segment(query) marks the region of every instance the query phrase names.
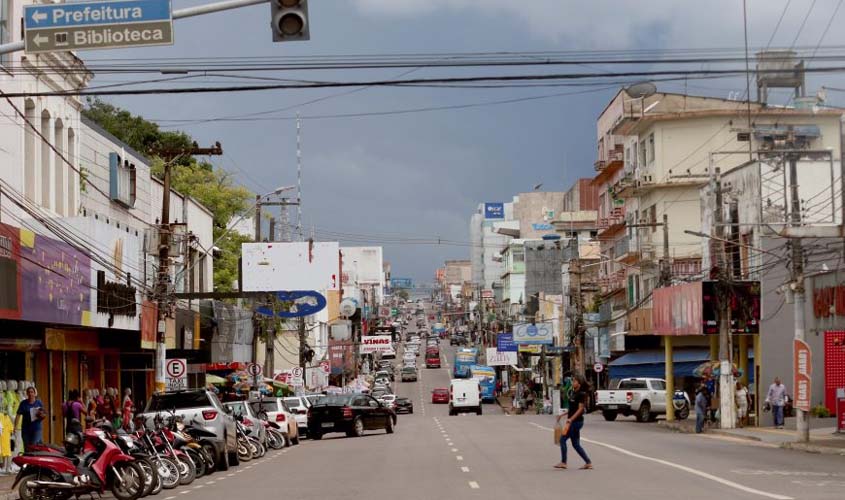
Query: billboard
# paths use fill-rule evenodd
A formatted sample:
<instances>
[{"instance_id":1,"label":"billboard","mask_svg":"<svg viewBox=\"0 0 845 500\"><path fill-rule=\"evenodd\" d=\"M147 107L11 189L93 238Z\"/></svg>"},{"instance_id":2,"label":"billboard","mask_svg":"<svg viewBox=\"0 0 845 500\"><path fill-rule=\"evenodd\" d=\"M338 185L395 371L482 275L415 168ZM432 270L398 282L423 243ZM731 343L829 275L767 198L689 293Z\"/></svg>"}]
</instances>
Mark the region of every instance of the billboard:
<instances>
[{"instance_id":1,"label":"billboard","mask_svg":"<svg viewBox=\"0 0 845 500\"><path fill-rule=\"evenodd\" d=\"M390 283L392 288L411 288L413 284L412 278L391 278Z\"/></svg>"},{"instance_id":2,"label":"billboard","mask_svg":"<svg viewBox=\"0 0 845 500\"><path fill-rule=\"evenodd\" d=\"M383 251L382 247L344 247L340 249L343 256L343 270L350 270L355 277L358 285L365 284L370 285L374 284L383 285Z\"/></svg>"},{"instance_id":3,"label":"billboard","mask_svg":"<svg viewBox=\"0 0 845 500\"><path fill-rule=\"evenodd\" d=\"M554 327L552 322L539 322L535 323L519 323L514 325L513 330L513 339L515 343L520 345L543 344L553 345L553 335Z\"/></svg>"},{"instance_id":4,"label":"billboard","mask_svg":"<svg viewBox=\"0 0 845 500\"><path fill-rule=\"evenodd\" d=\"M393 351L391 336L379 335L377 336L365 336L361 337L360 349L360 353L364 354L380 352L388 352Z\"/></svg>"},{"instance_id":5,"label":"billboard","mask_svg":"<svg viewBox=\"0 0 845 500\"><path fill-rule=\"evenodd\" d=\"M339 244L335 242L268 242L264 243L243 243L242 250L244 291L337 290L339 285Z\"/></svg>"},{"instance_id":6,"label":"billboard","mask_svg":"<svg viewBox=\"0 0 845 500\"><path fill-rule=\"evenodd\" d=\"M500 202L488 202L484 204L484 219L504 219L504 203Z\"/></svg>"},{"instance_id":7,"label":"billboard","mask_svg":"<svg viewBox=\"0 0 845 500\"><path fill-rule=\"evenodd\" d=\"M718 317L718 284L714 281L700 281L655 289L653 294L652 323L655 335L670 335L674 336L719 334ZM735 334L759 334L760 312L760 284L756 280L746 282L734 282L731 286L730 304L731 318L731 332Z\"/></svg>"},{"instance_id":8,"label":"billboard","mask_svg":"<svg viewBox=\"0 0 845 500\"><path fill-rule=\"evenodd\" d=\"M349 373L354 372L355 360L352 342L342 341L336 341L329 338L329 354L331 370L331 374L335 375L339 375L345 372Z\"/></svg>"},{"instance_id":9,"label":"billboard","mask_svg":"<svg viewBox=\"0 0 845 500\"><path fill-rule=\"evenodd\" d=\"M20 241L22 288L22 312L21 319L32 321L86 326L91 324L90 301L92 288L90 258L70 245L26 230L20 230Z\"/></svg>"},{"instance_id":10,"label":"billboard","mask_svg":"<svg viewBox=\"0 0 845 500\"><path fill-rule=\"evenodd\" d=\"M514 351L499 351L495 348L491 347L486 349L486 358L487 366L502 366L517 365L517 353Z\"/></svg>"},{"instance_id":11,"label":"billboard","mask_svg":"<svg viewBox=\"0 0 845 500\"><path fill-rule=\"evenodd\" d=\"M9 319L16 319L20 317L21 285L20 244L19 229L0 223L0 318Z\"/></svg>"}]
</instances>

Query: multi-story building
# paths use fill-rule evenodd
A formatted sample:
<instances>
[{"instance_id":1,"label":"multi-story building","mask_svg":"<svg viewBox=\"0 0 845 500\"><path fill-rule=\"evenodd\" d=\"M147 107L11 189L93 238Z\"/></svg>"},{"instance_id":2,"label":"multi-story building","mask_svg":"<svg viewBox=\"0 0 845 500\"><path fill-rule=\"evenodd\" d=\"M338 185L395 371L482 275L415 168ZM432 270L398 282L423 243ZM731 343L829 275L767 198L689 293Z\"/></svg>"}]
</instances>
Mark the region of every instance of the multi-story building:
<instances>
[{"instance_id":1,"label":"multi-story building","mask_svg":"<svg viewBox=\"0 0 845 500\"><path fill-rule=\"evenodd\" d=\"M502 299L503 311L510 316L515 316L521 314L520 307L526 302L525 289L525 253L524 244L525 240L517 238L518 239L512 239L501 253L504 269L502 276L503 295Z\"/></svg>"}]
</instances>

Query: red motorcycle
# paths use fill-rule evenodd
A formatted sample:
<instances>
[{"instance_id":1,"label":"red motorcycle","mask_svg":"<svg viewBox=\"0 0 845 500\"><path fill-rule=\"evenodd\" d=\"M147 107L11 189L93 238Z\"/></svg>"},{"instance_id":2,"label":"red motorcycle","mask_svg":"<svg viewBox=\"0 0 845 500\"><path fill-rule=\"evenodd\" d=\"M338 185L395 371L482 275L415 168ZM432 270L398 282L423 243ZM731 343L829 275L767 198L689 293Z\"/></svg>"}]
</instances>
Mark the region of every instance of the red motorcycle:
<instances>
[{"instance_id":1,"label":"red motorcycle","mask_svg":"<svg viewBox=\"0 0 845 500\"><path fill-rule=\"evenodd\" d=\"M13 458L13 462L21 468L11 489L19 486L20 500L67 500L72 496L89 495L95 492L102 494L108 488L118 500L137 500L144 491L144 472L131 456L124 454L118 446L107 438L102 430L88 429L83 434L69 433L65 438L65 450L46 448Z\"/></svg>"}]
</instances>

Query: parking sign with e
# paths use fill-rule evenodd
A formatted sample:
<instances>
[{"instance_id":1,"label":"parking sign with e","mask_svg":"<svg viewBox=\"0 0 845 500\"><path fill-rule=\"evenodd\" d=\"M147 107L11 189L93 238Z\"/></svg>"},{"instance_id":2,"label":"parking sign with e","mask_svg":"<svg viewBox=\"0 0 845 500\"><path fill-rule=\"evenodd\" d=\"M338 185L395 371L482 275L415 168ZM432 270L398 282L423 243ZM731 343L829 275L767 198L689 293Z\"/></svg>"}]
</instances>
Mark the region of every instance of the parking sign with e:
<instances>
[{"instance_id":1,"label":"parking sign with e","mask_svg":"<svg viewBox=\"0 0 845 500\"><path fill-rule=\"evenodd\" d=\"M181 390L187 388L187 364L186 359L180 358L176 359L168 359L165 364L166 378L166 384L167 390Z\"/></svg>"}]
</instances>

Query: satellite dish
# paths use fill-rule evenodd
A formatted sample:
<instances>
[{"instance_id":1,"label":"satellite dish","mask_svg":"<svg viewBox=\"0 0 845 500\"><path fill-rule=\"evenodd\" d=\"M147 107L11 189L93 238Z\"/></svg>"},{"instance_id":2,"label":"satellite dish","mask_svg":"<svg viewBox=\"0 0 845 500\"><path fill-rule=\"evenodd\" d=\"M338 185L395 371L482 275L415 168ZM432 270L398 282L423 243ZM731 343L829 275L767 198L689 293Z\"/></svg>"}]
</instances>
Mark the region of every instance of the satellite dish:
<instances>
[{"instance_id":1,"label":"satellite dish","mask_svg":"<svg viewBox=\"0 0 845 500\"><path fill-rule=\"evenodd\" d=\"M648 97L656 93L657 89L655 85L651 82L646 81L633 84L625 88L626 93L631 97L636 99Z\"/></svg>"}]
</instances>

